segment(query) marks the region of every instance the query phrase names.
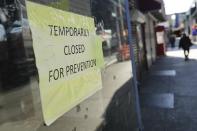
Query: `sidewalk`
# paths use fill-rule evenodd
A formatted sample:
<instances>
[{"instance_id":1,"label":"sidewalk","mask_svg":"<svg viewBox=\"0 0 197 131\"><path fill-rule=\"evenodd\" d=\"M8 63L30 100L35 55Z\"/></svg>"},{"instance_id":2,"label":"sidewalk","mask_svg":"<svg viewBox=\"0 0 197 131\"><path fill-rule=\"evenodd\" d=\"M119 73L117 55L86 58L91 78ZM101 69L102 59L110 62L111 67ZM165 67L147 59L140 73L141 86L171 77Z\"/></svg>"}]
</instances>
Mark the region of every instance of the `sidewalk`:
<instances>
[{"instance_id":1,"label":"sidewalk","mask_svg":"<svg viewBox=\"0 0 197 131\"><path fill-rule=\"evenodd\" d=\"M140 88L140 94L142 113L142 117L145 131L197 131L197 71L197 46L193 46L190 53L190 61L184 61L183 52L180 50L175 49L168 52L166 57L159 58L155 64L154 64L147 75L144 78L142 86Z\"/></svg>"}]
</instances>

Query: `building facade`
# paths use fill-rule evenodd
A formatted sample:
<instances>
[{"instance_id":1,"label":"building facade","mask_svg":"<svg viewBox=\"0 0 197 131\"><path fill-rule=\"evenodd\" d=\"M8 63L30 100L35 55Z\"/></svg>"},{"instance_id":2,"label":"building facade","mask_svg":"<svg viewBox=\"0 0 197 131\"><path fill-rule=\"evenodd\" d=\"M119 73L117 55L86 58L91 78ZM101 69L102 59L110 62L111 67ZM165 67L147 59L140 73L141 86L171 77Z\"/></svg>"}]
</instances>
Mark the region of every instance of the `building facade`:
<instances>
[{"instance_id":1,"label":"building facade","mask_svg":"<svg viewBox=\"0 0 197 131\"><path fill-rule=\"evenodd\" d=\"M70 13L72 18L73 13L78 15L90 17L94 19L95 34L102 39L102 49L105 61L105 65L101 71L102 87L99 91L88 96L84 96L85 100L79 100L78 105L73 105L73 108L60 117L59 119L49 126L44 125L41 98L39 88L39 75L36 70L32 75L27 74L33 66L35 70L35 57L33 47L33 40L31 37L31 30L28 21L25 2L24 0L0 0L0 29L2 30L0 42L4 44L7 49L6 52L2 52L2 44L0 46L0 53L5 55L4 59L0 59L1 66L0 75L0 83L6 82L6 85L0 84L0 130L11 130L20 131L24 130L33 131L46 131L50 130L67 131L139 131L139 127L137 118L136 95L133 89L133 72L136 71L131 69L131 62L136 62L138 81L140 81L145 70L149 69L156 58L156 42L155 27L161 16L159 9L162 9L162 3L155 0L146 1L142 0L129 0L129 5L131 17L132 39L132 43L128 43L128 28L126 15L125 0L29 0L41 6L50 7L51 10L56 9L61 10L61 13ZM72 98L75 91L83 93L86 91L81 90L81 86L76 86L68 92L66 92L68 101ZM129 44L132 44L135 59L130 61L129 52ZM117 61L117 56L123 55L127 56L121 62ZM81 81L85 79L86 83L95 82L85 76ZM58 97L59 94L55 92L50 100L53 101L53 97ZM54 88L62 92L67 91L62 88ZM72 84L77 84L69 82L66 86L68 87ZM62 61L71 61L68 59L62 59ZM62 106L58 103L57 109ZM52 46L48 47L53 50ZM121 52L124 47L123 54ZM45 51L42 55L45 56ZM92 78L96 76L89 76ZM58 52L60 50L54 50Z\"/></svg>"}]
</instances>

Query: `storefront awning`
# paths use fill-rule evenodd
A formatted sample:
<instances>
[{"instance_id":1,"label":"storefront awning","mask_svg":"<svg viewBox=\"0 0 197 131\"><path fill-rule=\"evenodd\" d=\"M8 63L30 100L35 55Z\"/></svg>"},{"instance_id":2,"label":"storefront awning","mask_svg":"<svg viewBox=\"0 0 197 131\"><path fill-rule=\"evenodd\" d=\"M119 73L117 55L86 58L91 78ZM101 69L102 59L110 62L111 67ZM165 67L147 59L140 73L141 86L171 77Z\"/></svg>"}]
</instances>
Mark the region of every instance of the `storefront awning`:
<instances>
[{"instance_id":1,"label":"storefront awning","mask_svg":"<svg viewBox=\"0 0 197 131\"><path fill-rule=\"evenodd\" d=\"M138 3L140 11L145 12L157 10L161 9L162 5L161 7L161 2L158 1L160 0L138 0Z\"/></svg>"},{"instance_id":2,"label":"storefront awning","mask_svg":"<svg viewBox=\"0 0 197 131\"><path fill-rule=\"evenodd\" d=\"M158 11L152 11L151 13L159 22L163 22L166 21L166 17L165 14L162 13Z\"/></svg>"}]
</instances>

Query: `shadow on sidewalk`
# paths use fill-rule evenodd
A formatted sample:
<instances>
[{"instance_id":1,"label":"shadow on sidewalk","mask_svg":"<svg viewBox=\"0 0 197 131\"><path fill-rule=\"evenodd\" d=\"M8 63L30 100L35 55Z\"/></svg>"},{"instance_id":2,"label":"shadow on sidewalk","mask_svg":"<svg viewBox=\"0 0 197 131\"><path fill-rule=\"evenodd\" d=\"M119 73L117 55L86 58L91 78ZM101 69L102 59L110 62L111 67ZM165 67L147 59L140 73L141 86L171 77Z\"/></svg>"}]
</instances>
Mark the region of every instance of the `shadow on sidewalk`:
<instances>
[{"instance_id":1,"label":"shadow on sidewalk","mask_svg":"<svg viewBox=\"0 0 197 131\"><path fill-rule=\"evenodd\" d=\"M110 103L105 112L104 116L104 120L102 124L97 128L97 131L135 131L137 127L136 123L136 119L134 99L131 91L132 81L131 79L125 83L119 90L117 90L112 99Z\"/></svg>"}]
</instances>

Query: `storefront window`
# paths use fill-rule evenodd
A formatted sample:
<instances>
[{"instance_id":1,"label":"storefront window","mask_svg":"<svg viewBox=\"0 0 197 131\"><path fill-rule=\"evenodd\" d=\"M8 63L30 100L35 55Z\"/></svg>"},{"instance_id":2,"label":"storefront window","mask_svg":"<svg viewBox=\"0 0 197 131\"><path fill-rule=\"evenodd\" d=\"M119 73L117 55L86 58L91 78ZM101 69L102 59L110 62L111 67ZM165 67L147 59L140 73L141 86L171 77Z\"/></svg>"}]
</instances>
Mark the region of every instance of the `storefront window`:
<instances>
[{"instance_id":1,"label":"storefront window","mask_svg":"<svg viewBox=\"0 0 197 131\"><path fill-rule=\"evenodd\" d=\"M68 111L48 126L44 122L39 82L41 77L40 73L37 67L38 65L37 57L35 54L35 46L33 45L36 40L33 39L32 34L33 30L29 23L29 18L26 4L30 1L18 0L1 0L0 7L0 91L0 130L4 131L8 130L23 131L52 131L56 130L61 131L122 131L137 130L135 105L135 101L132 89L132 73L129 49L128 36L128 31L125 13L124 0L29 0L33 3L55 9L61 10L62 13L67 12L90 18L93 18L94 22L95 33L101 40L104 61L104 65L101 70L102 88L89 96L85 96L86 99L80 101L76 104L72 106L73 108ZM57 97L59 93L54 93L52 97ZM56 49L52 45L49 50ZM36 17L34 18L38 20L42 18ZM47 52L43 52L42 58ZM65 16L58 16L58 19L63 17ZM44 14L47 15L51 13L51 12ZM66 59L66 61L70 61L70 59ZM82 35L88 35L84 34L85 30Z\"/></svg>"}]
</instances>

